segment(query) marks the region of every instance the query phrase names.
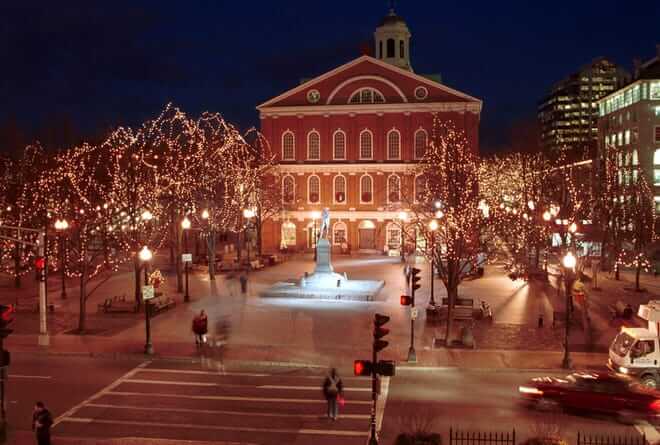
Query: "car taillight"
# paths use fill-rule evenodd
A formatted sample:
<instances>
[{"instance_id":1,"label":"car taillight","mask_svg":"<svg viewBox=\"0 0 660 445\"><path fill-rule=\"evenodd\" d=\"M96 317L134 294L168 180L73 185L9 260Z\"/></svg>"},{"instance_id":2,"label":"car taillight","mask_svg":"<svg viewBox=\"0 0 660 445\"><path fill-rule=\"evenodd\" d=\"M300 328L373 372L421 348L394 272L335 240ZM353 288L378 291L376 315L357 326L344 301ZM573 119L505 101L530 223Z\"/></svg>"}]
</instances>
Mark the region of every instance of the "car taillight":
<instances>
[{"instance_id":1,"label":"car taillight","mask_svg":"<svg viewBox=\"0 0 660 445\"><path fill-rule=\"evenodd\" d=\"M651 410L655 411L660 412L660 399L656 399L656 400L652 402L649 406Z\"/></svg>"},{"instance_id":2,"label":"car taillight","mask_svg":"<svg viewBox=\"0 0 660 445\"><path fill-rule=\"evenodd\" d=\"M539 389L534 387L520 386L519 388L519 392L523 394L539 395L539 396L543 395L543 391L539 390Z\"/></svg>"}]
</instances>

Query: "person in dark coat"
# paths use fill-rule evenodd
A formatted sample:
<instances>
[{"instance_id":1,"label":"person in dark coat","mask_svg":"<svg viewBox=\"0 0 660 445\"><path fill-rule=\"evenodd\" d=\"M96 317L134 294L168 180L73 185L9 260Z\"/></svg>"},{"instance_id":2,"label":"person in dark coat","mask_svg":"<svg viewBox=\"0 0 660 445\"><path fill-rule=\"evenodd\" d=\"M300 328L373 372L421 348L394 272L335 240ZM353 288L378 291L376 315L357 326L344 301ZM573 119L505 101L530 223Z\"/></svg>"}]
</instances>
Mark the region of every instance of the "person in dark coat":
<instances>
[{"instance_id":1,"label":"person in dark coat","mask_svg":"<svg viewBox=\"0 0 660 445\"><path fill-rule=\"evenodd\" d=\"M193 320L192 328L195 335L196 345L201 346L204 342L204 337L208 331L208 319L206 314L204 310L202 309L199 314Z\"/></svg>"},{"instance_id":2,"label":"person in dark coat","mask_svg":"<svg viewBox=\"0 0 660 445\"><path fill-rule=\"evenodd\" d=\"M338 399L343 396L343 383L335 368L332 368L329 375L326 378L323 385L323 394L327 401L327 417L333 420L336 420L338 416Z\"/></svg>"},{"instance_id":3,"label":"person in dark coat","mask_svg":"<svg viewBox=\"0 0 660 445\"><path fill-rule=\"evenodd\" d=\"M35 431L38 445L51 445L50 436L50 429L53 423L53 420L50 412L46 408L43 402L37 401L33 413L32 429Z\"/></svg>"}]
</instances>

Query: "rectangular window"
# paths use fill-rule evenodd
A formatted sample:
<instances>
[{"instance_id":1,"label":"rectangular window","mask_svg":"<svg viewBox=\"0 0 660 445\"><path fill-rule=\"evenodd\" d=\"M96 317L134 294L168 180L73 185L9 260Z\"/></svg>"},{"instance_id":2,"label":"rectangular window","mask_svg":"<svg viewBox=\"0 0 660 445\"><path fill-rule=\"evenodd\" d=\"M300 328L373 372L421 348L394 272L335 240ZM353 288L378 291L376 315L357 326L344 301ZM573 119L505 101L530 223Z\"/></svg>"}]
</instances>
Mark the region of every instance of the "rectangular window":
<instances>
[{"instance_id":1,"label":"rectangular window","mask_svg":"<svg viewBox=\"0 0 660 445\"><path fill-rule=\"evenodd\" d=\"M624 144L628 145L629 143L630 145L630 138L631 134L630 130L625 130L624 137Z\"/></svg>"},{"instance_id":2,"label":"rectangular window","mask_svg":"<svg viewBox=\"0 0 660 445\"><path fill-rule=\"evenodd\" d=\"M635 144L638 142L639 138L639 129L637 128L633 128L631 134L631 143Z\"/></svg>"},{"instance_id":3,"label":"rectangular window","mask_svg":"<svg viewBox=\"0 0 660 445\"><path fill-rule=\"evenodd\" d=\"M388 248L392 250L400 249L401 241L401 233L400 228L396 227L390 227L388 230Z\"/></svg>"},{"instance_id":4,"label":"rectangular window","mask_svg":"<svg viewBox=\"0 0 660 445\"><path fill-rule=\"evenodd\" d=\"M651 82L649 86L649 98L652 100L660 100L660 81L654 81L656 82Z\"/></svg>"},{"instance_id":5,"label":"rectangular window","mask_svg":"<svg viewBox=\"0 0 660 445\"><path fill-rule=\"evenodd\" d=\"M660 143L660 126L655 126L654 133L655 133L655 137L654 139L656 143Z\"/></svg>"},{"instance_id":6,"label":"rectangular window","mask_svg":"<svg viewBox=\"0 0 660 445\"><path fill-rule=\"evenodd\" d=\"M655 170L654 168L654 185L656 186L660 186L660 169L656 168Z\"/></svg>"},{"instance_id":7,"label":"rectangular window","mask_svg":"<svg viewBox=\"0 0 660 445\"><path fill-rule=\"evenodd\" d=\"M618 146L622 146L623 142L623 133L621 132L619 132L617 136L617 144Z\"/></svg>"},{"instance_id":8,"label":"rectangular window","mask_svg":"<svg viewBox=\"0 0 660 445\"><path fill-rule=\"evenodd\" d=\"M654 199L655 204L656 214L660 214L660 196L655 196Z\"/></svg>"}]
</instances>

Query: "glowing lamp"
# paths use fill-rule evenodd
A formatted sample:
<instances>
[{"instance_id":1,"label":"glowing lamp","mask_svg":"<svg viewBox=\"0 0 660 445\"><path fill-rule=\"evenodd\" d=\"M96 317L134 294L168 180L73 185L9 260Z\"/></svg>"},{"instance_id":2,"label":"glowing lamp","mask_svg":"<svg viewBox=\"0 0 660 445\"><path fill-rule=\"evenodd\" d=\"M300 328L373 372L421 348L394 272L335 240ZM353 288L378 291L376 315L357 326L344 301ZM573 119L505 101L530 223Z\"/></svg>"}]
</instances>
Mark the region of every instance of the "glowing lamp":
<instances>
[{"instance_id":1,"label":"glowing lamp","mask_svg":"<svg viewBox=\"0 0 660 445\"><path fill-rule=\"evenodd\" d=\"M144 262L150 261L152 259L153 255L151 251L147 246L143 246L139 253L139 259Z\"/></svg>"},{"instance_id":2,"label":"glowing lamp","mask_svg":"<svg viewBox=\"0 0 660 445\"><path fill-rule=\"evenodd\" d=\"M568 252L563 258L562 260L562 264L563 264L565 268L570 269L574 268L576 264L576 258L573 254L572 252Z\"/></svg>"},{"instance_id":3,"label":"glowing lamp","mask_svg":"<svg viewBox=\"0 0 660 445\"><path fill-rule=\"evenodd\" d=\"M191 221L187 218L189 217L184 217L184 218L181 223L181 227L185 230L186 230L190 229L191 225Z\"/></svg>"}]
</instances>

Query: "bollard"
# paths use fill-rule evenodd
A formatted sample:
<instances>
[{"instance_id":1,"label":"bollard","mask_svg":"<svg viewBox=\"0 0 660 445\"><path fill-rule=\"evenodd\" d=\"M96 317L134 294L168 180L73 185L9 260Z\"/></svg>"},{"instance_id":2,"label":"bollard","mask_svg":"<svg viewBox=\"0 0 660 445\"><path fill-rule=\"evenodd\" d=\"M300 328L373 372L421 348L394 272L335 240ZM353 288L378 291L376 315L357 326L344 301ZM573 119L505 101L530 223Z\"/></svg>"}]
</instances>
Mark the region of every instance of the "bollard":
<instances>
[{"instance_id":1,"label":"bollard","mask_svg":"<svg viewBox=\"0 0 660 445\"><path fill-rule=\"evenodd\" d=\"M538 320L538 328L543 328L543 324L544 322L543 318L543 314L540 314Z\"/></svg>"}]
</instances>

